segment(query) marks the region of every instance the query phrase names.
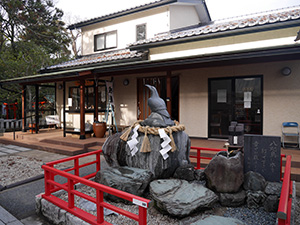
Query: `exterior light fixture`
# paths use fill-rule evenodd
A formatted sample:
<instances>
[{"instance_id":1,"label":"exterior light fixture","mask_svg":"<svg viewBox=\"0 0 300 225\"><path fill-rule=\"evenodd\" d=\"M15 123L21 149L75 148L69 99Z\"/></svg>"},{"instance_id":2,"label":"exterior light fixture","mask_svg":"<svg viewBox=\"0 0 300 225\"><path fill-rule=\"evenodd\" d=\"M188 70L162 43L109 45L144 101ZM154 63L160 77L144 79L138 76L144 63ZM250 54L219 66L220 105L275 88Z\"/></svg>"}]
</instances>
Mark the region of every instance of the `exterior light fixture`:
<instances>
[{"instance_id":1,"label":"exterior light fixture","mask_svg":"<svg viewBox=\"0 0 300 225\"><path fill-rule=\"evenodd\" d=\"M129 84L129 80L128 79L124 79L123 81L123 85L126 86L130 85Z\"/></svg>"},{"instance_id":2,"label":"exterior light fixture","mask_svg":"<svg viewBox=\"0 0 300 225\"><path fill-rule=\"evenodd\" d=\"M291 68L287 67L284 67L281 71L282 75L285 76L289 76L290 75L292 71L291 72Z\"/></svg>"}]
</instances>

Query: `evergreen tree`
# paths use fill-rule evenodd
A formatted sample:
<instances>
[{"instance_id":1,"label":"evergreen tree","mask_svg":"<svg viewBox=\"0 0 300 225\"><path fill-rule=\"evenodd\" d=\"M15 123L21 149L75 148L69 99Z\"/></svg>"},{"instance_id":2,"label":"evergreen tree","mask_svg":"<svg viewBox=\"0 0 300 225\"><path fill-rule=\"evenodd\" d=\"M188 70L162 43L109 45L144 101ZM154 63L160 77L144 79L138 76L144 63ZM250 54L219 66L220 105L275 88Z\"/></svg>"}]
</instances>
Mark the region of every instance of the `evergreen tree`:
<instances>
[{"instance_id":1,"label":"evergreen tree","mask_svg":"<svg viewBox=\"0 0 300 225\"><path fill-rule=\"evenodd\" d=\"M69 37L63 21L62 20L63 12L59 9L55 7L52 0L0 0L0 80L38 74L40 69L64 61L69 60L70 54L68 47L71 41ZM0 88L0 97L1 101L14 102L16 98L16 94L21 92L21 88L17 85L5 85L6 88L14 90L16 92L9 92ZM21 95L19 94L18 99Z\"/></svg>"}]
</instances>

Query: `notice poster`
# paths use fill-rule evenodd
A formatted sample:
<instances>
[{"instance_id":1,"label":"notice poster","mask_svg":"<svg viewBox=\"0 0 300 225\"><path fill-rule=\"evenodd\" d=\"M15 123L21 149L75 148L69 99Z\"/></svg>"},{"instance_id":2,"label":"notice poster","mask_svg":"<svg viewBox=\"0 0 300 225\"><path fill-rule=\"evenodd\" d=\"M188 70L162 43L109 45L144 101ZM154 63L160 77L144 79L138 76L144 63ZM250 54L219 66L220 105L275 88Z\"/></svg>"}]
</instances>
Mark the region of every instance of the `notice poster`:
<instances>
[{"instance_id":1,"label":"notice poster","mask_svg":"<svg viewBox=\"0 0 300 225\"><path fill-rule=\"evenodd\" d=\"M218 90L217 91L217 103L226 103L227 101L227 90L225 89L220 89Z\"/></svg>"},{"instance_id":2,"label":"notice poster","mask_svg":"<svg viewBox=\"0 0 300 225\"><path fill-rule=\"evenodd\" d=\"M244 92L244 108L247 109L251 108L252 96L252 92Z\"/></svg>"},{"instance_id":3,"label":"notice poster","mask_svg":"<svg viewBox=\"0 0 300 225\"><path fill-rule=\"evenodd\" d=\"M244 101L247 102L245 101L249 102L250 101L251 103L252 99L252 92L244 92Z\"/></svg>"},{"instance_id":4,"label":"notice poster","mask_svg":"<svg viewBox=\"0 0 300 225\"><path fill-rule=\"evenodd\" d=\"M244 107L245 109L250 108L251 108L251 101L244 101Z\"/></svg>"}]
</instances>

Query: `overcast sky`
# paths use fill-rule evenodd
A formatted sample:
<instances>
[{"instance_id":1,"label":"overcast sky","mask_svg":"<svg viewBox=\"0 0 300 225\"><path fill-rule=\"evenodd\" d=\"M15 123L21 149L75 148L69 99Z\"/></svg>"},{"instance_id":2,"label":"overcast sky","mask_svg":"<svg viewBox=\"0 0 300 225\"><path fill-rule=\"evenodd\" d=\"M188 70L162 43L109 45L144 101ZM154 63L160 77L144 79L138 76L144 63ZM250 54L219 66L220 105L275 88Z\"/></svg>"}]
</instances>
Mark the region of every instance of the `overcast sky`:
<instances>
[{"instance_id":1,"label":"overcast sky","mask_svg":"<svg viewBox=\"0 0 300 225\"><path fill-rule=\"evenodd\" d=\"M57 7L62 9L68 17L77 18L77 21L72 21L72 23L109 14L115 12L151 2L156 0L54 0ZM212 20L214 20L248 14L252 13L265 11L288 7L300 5L300 0L206 0L207 7L211 16Z\"/></svg>"}]
</instances>

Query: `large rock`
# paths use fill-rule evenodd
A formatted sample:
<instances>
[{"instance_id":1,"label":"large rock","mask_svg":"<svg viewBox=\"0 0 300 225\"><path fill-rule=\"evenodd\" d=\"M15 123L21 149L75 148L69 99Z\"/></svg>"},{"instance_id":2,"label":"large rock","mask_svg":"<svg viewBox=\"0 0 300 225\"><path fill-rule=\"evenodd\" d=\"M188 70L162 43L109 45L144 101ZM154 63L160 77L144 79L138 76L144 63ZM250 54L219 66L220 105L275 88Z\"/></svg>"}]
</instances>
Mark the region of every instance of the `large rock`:
<instances>
[{"instance_id":1,"label":"large rock","mask_svg":"<svg viewBox=\"0 0 300 225\"><path fill-rule=\"evenodd\" d=\"M123 167L119 167L117 168L109 168L99 171L95 177L95 181L101 184L120 190L130 193L135 195L142 196L152 179L152 173L147 170L137 168ZM121 201L121 199L117 197L105 193L105 198L115 201Z\"/></svg>"},{"instance_id":2,"label":"large rock","mask_svg":"<svg viewBox=\"0 0 300 225\"><path fill-rule=\"evenodd\" d=\"M187 164L182 166L181 166L177 168L173 176L176 179L180 179L190 181L192 181L196 179L195 176L195 169L193 165L191 164Z\"/></svg>"},{"instance_id":3,"label":"large rock","mask_svg":"<svg viewBox=\"0 0 300 225\"><path fill-rule=\"evenodd\" d=\"M264 191L267 183L266 182L265 178L260 174L252 171L250 171L245 174L244 182L243 186L245 190L254 191Z\"/></svg>"},{"instance_id":4,"label":"large rock","mask_svg":"<svg viewBox=\"0 0 300 225\"><path fill-rule=\"evenodd\" d=\"M192 223L189 225L244 225L246 224L239 220L238 219L225 217L219 216L210 216L204 219L199 220Z\"/></svg>"},{"instance_id":5,"label":"large rock","mask_svg":"<svg viewBox=\"0 0 300 225\"><path fill-rule=\"evenodd\" d=\"M279 201L279 197L276 195L269 195L266 199L263 205L265 210L265 211L270 212L277 212L278 210Z\"/></svg>"},{"instance_id":6,"label":"large rock","mask_svg":"<svg viewBox=\"0 0 300 225\"><path fill-rule=\"evenodd\" d=\"M189 183L185 180L171 179L164 180L156 180L150 183L150 193L154 200L157 206L163 213L167 213L173 216L180 217L188 216L192 213L197 210L203 210L211 207L218 201L218 197L215 193L210 190L199 184L193 183Z\"/></svg>"},{"instance_id":7,"label":"large rock","mask_svg":"<svg viewBox=\"0 0 300 225\"><path fill-rule=\"evenodd\" d=\"M266 199L267 196L266 196L264 192L260 191L252 192L254 191L247 191L247 207L249 208L253 208L255 209L261 207L264 203Z\"/></svg>"},{"instance_id":8,"label":"large rock","mask_svg":"<svg viewBox=\"0 0 300 225\"><path fill-rule=\"evenodd\" d=\"M235 207L243 205L245 202L246 196L246 192L243 190L237 193L220 193L220 204L223 206L231 207Z\"/></svg>"},{"instance_id":9,"label":"large rock","mask_svg":"<svg viewBox=\"0 0 300 225\"><path fill-rule=\"evenodd\" d=\"M244 174L243 172L244 168L244 164L243 153L239 152L235 155L228 158L226 152L218 152L212 159L204 171L207 179L207 184L208 188L218 192L225 193L234 193L239 191L242 184L244 180Z\"/></svg>"},{"instance_id":10,"label":"large rock","mask_svg":"<svg viewBox=\"0 0 300 225\"><path fill-rule=\"evenodd\" d=\"M169 157L165 161L160 153L161 147L161 138L157 135L153 135L149 134L147 135L149 139L151 148L151 152L144 153L139 151L133 156L131 155L131 151L127 143L120 139L121 134L116 134L108 138L103 147L103 153L108 164L113 167L124 166L146 169L152 172L154 178L170 178L174 173L177 168L183 165L190 163L189 157L190 145L190 140L188 136L185 132L182 131L178 132L173 132L173 137L177 148L174 152L168 151ZM140 149L144 138L144 133L139 132L137 148ZM128 139L129 141L133 133L131 132Z\"/></svg>"},{"instance_id":11,"label":"large rock","mask_svg":"<svg viewBox=\"0 0 300 225\"><path fill-rule=\"evenodd\" d=\"M281 194L281 191L282 183L274 182L267 182L266 188L265 189L265 193L268 195L277 195L279 198Z\"/></svg>"}]
</instances>

